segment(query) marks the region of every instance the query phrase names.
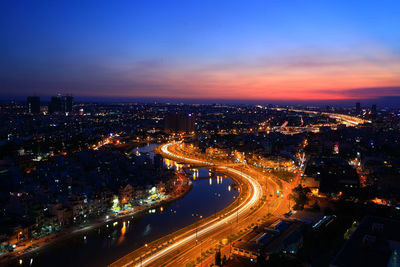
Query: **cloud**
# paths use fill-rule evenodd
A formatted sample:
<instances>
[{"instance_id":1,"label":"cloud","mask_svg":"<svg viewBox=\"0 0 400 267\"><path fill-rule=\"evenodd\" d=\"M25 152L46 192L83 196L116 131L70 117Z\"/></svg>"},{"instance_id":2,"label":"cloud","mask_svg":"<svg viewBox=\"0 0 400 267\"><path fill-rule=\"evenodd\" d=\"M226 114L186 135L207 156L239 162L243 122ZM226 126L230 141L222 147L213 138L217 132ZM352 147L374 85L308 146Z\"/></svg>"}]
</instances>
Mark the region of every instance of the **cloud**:
<instances>
[{"instance_id":1,"label":"cloud","mask_svg":"<svg viewBox=\"0 0 400 267\"><path fill-rule=\"evenodd\" d=\"M375 98L383 96L399 96L400 76L400 61L397 55L383 49L370 49L366 51L360 49L360 51L312 51L290 52L284 51L280 54L254 58L238 57L234 59L176 60L154 59L138 61L108 63L104 62L75 62L71 64L55 64L35 69L23 68L15 73L0 77L2 93L14 94L18 92L25 94L36 93L50 95L58 92L89 96L122 97L204 98L223 99L272 99L281 100L354 99Z\"/></svg>"},{"instance_id":2,"label":"cloud","mask_svg":"<svg viewBox=\"0 0 400 267\"><path fill-rule=\"evenodd\" d=\"M331 94L329 95L339 94L345 97L345 98L354 99L372 99L381 97L400 96L400 84L399 86L391 87L382 87L360 88L348 89L337 91L339 90L320 90L319 93L324 94Z\"/></svg>"}]
</instances>

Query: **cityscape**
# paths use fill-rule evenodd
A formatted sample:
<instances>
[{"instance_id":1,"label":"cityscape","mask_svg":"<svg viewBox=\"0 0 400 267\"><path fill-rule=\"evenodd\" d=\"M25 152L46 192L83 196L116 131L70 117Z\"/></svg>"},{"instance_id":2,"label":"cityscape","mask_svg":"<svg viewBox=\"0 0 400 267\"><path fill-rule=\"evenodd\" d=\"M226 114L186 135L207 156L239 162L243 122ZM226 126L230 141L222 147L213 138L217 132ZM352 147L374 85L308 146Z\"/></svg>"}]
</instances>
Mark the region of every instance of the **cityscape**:
<instances>
[{"instance_id":1,"label":"cityscape","mask_svg":"<svg viewBox=\"0 0 400 267\"><path fill-rule=\"evenodd\" d=\"M400 31L399 3L371 1L324 2L316 1L128 1L124 2L16 1L0 2L1 43L0 60L0 266L99 266L114 267L143 266L187 267L204 266L292 266L299 267L400 266Z\"/></svg>"}]
</instances>

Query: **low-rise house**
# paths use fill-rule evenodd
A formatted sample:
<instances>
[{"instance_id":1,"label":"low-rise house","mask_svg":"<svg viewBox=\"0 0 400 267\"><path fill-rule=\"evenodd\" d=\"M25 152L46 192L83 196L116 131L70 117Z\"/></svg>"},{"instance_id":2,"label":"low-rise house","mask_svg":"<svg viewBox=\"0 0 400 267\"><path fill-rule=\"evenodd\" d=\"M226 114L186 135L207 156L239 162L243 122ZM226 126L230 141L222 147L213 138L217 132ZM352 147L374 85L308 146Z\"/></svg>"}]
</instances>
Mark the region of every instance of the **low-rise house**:
<instances>
[{"instance_id":1,"label":"low-rise house","mask_svg":"<svg viewBox=\"0 0 400 267\"><path fill-rule=\"evenodd\" d=\"M133 198L133 187L129 184L123 184L125 185L121 185L119 189L119 200L122 205L132 202Z\"/></svg>"}]
</instances>

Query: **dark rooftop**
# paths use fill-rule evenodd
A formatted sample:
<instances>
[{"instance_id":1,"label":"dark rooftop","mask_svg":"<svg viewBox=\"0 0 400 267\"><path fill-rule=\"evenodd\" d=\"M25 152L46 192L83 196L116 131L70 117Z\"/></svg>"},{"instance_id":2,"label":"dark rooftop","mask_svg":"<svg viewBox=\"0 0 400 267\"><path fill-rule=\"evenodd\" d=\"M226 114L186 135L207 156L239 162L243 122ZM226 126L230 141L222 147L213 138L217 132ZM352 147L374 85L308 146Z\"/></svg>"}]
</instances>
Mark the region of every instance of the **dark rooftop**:
<instances>
[{"instance_id":1,"label":"dark rooftop","mask_svg":"<svg viewBox=\"0 0 400 267\"><path fill-rule=\"evenodd\" d=\"M392 260L392 255L396 256L400 249L400 221L388 219L380 217L366 216L348 240L343 246L329 266L361 266L365 267L386 266L398 266L399 262L394 265L388 265L389 261L397 260L395 256Z\"/></svg>"}]
</instances>

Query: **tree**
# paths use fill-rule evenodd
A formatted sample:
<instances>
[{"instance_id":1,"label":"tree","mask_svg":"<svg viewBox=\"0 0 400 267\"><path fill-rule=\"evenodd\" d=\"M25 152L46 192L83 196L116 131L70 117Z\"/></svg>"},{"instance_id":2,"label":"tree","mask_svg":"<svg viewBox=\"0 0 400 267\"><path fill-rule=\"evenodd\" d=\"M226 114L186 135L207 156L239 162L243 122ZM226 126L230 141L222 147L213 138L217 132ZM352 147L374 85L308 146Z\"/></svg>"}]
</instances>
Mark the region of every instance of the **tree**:
<instances>
[{"instance_id":1,"label":"tree","mask_svg":"<svg viewBox=\"0 0 400 267\"><path fill-rule=\"evenodd\" d=\"M226 255L224 255L222 261L222 266L226 264L227 260Z\"/></svg>"},{"instance_id":2,"label":"tree","mask_svg":"<svg viewBox=\"0 0 400 267\"><path fill-rule=\"evenodd\" d=\"M309 201L308 195L306 194L310 193L310 189L306 187L301 187L303 186L299 185L293 189L291 195L290 193L289 198L295 201L296 203L294 207L295 210L303 210L305 205L307 205Z\"/></svg>"},{"instance_id":3,"label":"tree","mask_svg":"<svg viewBox=\"0 0 400 267\"><path fill-rule=\"evenodd\" d=\"M219 266L221 266L221 253L219 249L215 254L215 264Z\"/></svg>"}]
</instances>

